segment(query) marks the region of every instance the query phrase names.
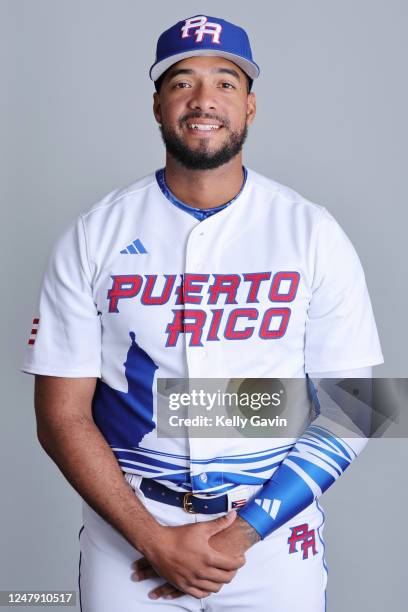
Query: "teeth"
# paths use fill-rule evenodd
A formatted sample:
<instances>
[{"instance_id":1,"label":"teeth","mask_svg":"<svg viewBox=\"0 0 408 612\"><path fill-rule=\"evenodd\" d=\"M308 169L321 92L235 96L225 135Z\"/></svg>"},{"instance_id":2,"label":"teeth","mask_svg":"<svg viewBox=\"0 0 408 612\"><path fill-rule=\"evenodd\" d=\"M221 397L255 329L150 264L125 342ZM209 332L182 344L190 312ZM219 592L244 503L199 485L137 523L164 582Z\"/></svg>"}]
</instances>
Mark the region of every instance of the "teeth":
<instances>
[{"instance_id":1,"label":"teeth","mask_svg":"<svg viewBox=\"0 0 408 612\"><path fill-rule=\"evenodd\" d=\"M192 129L198 130L201 131L206 131L215 130L219 129L220 126L218 125L206 124L190 124L188 127Z\"/></svg>"}]
</instances>

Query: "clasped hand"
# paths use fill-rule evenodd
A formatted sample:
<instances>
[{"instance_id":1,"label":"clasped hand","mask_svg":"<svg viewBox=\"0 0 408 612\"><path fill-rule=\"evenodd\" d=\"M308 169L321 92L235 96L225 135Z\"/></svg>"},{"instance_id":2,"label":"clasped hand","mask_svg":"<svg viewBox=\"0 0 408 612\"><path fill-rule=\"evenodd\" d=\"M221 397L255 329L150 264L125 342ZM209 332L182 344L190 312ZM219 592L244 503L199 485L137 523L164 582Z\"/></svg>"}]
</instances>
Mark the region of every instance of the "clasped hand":
<instances>
[{"instance_id":1,"label":"clasped hand","mask_svg":"<svg viewBox=\"0 0 408 612\"><path fill-rule=\"evenodd\" d=\"M247 530L242 528L242 522L248 528L248 524L237 516L235 511L231 511L225 516L208 521L176 527L159 526L157 536L149 547L143 551L145 555L131 566L135 571L132 575L132 580L141 581L153 577L162 576L167 582L151 591L148 597L155 599L161 597L172 599L188 594L196 598L204 598L219 591L224 584L231 582L238 569L245 564L245 552L254 543L248 535Z\"/></svg>"}]
</instances>

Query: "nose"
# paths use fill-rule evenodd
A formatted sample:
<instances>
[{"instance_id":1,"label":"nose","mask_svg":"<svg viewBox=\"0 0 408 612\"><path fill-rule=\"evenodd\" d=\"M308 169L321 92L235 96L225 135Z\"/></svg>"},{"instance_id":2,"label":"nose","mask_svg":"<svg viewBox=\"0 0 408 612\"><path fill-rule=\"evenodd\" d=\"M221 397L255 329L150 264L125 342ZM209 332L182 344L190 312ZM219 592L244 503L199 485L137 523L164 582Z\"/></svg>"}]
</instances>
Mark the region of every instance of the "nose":
<instances>
[{"instance_id":1,"label":"nose","mask_svg":"<svg viewBox=\"0 0 408 612\"><path fill-rule=\"evenodd\" d=\"M217 106L215 98L215 93L212 87L208 84L203 82L193 88L191 97L189 101L189 107L193 110L200 110L204 112L211 110L216 110Z\"/></svg>"}]
</instances>

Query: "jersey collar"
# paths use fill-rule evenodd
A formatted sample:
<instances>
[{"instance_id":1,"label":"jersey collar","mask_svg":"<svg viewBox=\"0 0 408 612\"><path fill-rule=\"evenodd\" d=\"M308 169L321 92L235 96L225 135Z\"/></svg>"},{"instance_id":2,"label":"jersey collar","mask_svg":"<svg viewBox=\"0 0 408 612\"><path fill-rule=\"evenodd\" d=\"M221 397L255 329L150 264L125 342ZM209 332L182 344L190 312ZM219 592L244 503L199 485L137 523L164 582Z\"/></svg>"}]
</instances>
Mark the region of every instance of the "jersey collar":
<instances>
[{"instance_id":1,"label":"jersey collar","mask_svg":"<svg viewBox=\"0 0 408 612\"><path fill-rule=\"evenodd\" d=\"M180 209L196 218L197 220L202 221L229 206L240 196L246 183L248 172L244 165L243 167L244 179L240 190L236 196L226 203L214 208L206 209L200 209L192 207L178 199L171 191L168 186L165 179L165 168L158 169L155 174L157 182L163 194L167 200Z\"/></svg>"}]
</instances>

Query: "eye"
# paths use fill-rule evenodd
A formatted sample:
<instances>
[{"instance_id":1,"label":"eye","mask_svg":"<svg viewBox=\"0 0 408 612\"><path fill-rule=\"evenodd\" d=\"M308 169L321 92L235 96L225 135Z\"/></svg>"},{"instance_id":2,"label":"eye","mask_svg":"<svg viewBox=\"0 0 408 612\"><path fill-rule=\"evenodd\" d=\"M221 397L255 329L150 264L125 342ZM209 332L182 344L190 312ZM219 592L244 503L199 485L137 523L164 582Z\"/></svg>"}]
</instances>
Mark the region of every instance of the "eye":
<instances>
[{"instance_id":1,"label":"eye","mask_svg":"<svg viewBox=\"0 0 408 612\"><path fill-rule=\"evenodd\" d=\"M222 88L227 89L235 89L235 86L228 82L222 82L221 84Z\"/></svg>"},{"instance_id":2,"label":"eye","mask_svg":"<svg viewBox=\"0 0 408 612\"><path fill-rule=\"evenodd\" d=\"M177 88L182 89L186 88L190 86L188 82L178 82L173 85L173 88Z\"/></svg>"}]
</instances>

